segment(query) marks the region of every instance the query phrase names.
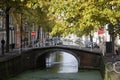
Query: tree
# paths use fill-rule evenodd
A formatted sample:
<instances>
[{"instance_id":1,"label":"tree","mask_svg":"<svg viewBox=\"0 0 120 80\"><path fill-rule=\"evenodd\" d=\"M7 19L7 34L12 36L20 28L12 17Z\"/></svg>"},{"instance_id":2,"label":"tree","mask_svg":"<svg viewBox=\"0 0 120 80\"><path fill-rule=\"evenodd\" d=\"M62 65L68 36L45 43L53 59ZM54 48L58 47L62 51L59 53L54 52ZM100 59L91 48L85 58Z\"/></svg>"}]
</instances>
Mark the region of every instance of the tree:
<instances>
[{"instance_id":1,"label":"tree","mask_svg":"<svg viewBox=\"0 0 120 80\"><path fill-rule=\"evenodd\" d=\"M120 21L120 0L74 0L76 1L70 0L4 0L12 7L18 8L18 6L21 6L29 8L31 10L28 10L30 13L31 14L27 13L26 20L29 15L30 17L30 22L33 22L39 27L37 28L42 27L49 32L51 31L51 35L61 35L59 34L67 35L73 33L78 35L79 36L85 35L89 35L95 31L102 27L106 24L110 23L114 25L118 24ZM118 31L119 33L119 27L115 26L113 26L117 33ZM17 5L15 4L17 1L19 5ZM13 4L15 5L13 6L12 6ZM0 3L2 2L1 0ZM117 34L116 32L115 35ZM52 28L52 32L51 30ZM30 16L31 15L33 16Z\"/></svg>"},{"instance_id":2,"label":"tree","mask_svg":"<svg viewBox=\"0 0 120 80\"><path fill-rule=\"evenodd\" d=\"M5 22L6 26L6 52L9 52L9 18L10 10L13 8L17 8L26 3L26 0L2 0L1 2L0 0L0 5L1 3L0 7L3 8L4 11L6 15L6 24Z\"/></svg>"},{"instance_id":3,"label":"tree","mask_svg":"<svg viewBox=\"0 0 120 80\"><path fill-rule=\"evenodd\" d=\"M50 20L49 16L47 16L49 4L48 6L47 1L43 0L33 1L35 0L30 0L29 4L28 2L28 6L30 9L30 13L32 14L29 14L33 16L30 16L29 20L35 23L36 27L38 31L36 32L38 32L37 39L39 39L39 36L40 28L44 29L42 30L46 32L51 32L51 28L54 23L53 22L55 21Z\"/></svg>"},{"instance_id":4,"label":"tree","mask_svg":"<svg viewBox=\"0 0 120 80\"><path fill-rule=\"evenodd\" d=\"M52 5L50 8L51 12L55 16L56 20L57 21L61 22L66 28L66 30L65 28L66 32L74 33L80 35L87 34L91 33L91 31L96 29L99 24L100 26L100 22L98 22L95 18L94 20L94 15L95 17L99 14L96 14L99 13L99 12L93 4L90 4L90 2L84 1L84 2L79 0L73 1L71 0L62 2L64 1L61 0L59 1L51 1ZM95 10L97 13L94 13ZM62 28L63 26L63 25L61 26ZM58 19L59 18L61 19ZM71 25L72 24L74 25ZM79 32L81 33L78 33Z\"/></svg>"},{"instance_id":5,"label":"tree","mask_svg":"<svg viewBox=\"0 0 120 80\"><path fill-rule=\"evenodd\" d=\"M102 27L106 24L112 24L111 28L109 28L109 32L111 33L112 37L112 44L113 48L112 52L114 52L114 41L115 37L119 34L119 29L120 29L118 25L117 25L120 21L120 0L74 0L76 1L70 0L62 0L56 1L58 0L52 0L51 3L51 5L49 9L51 13L51 15L52 15L56 16L53 18L57 20L55 21L59 21L62 25L60 27L64 29L61 30L66 29L63 31L65 32L61 31L63 35L64 34L68 34L73 33L78 35L79 36L85 35L89 35L95 31ZM61 29L59 28L58 29L60 30L54 30L54 28L52 29L55 31L51 33L59 33ZM73 24L71 27L70 24ZM65 28L63 28L64 26Z\"/></svg>"},{"instance_id":6,"label":"tree","mask_svg":"<svg viewBox=\"0 0 120 80\"><path fill-rule=\"evenodd\" d=\"M54 19L56 19L56 21L58 21L62 23L61 27L63 27L63 23L66 28L67 26L66 31L73 33L80 31L78 32L81 32L77 35L81 35L86 34L86 35L90 34L90 33L95 31L101 27L108 23L116 24L119 20L120 14L120 9L119 11L120 3L119 5L120 1L119 0L113 1L115 0L96 0L98 1L94 0L74 0L76 1L71 0L67 1L69 0L63 0L65 1L61 0L57 1L57 0L56 1L52 0L51 3L51 5L49 9L51 13L51 14L55 16ZM69 26L71 23L74 24L74 25L69 28ZM72 28L75 30L73 30L70 28ZM115 9L110 9L113 8ZM60 16L60 20L59 18Z\"/></svg>"}]
</instances>

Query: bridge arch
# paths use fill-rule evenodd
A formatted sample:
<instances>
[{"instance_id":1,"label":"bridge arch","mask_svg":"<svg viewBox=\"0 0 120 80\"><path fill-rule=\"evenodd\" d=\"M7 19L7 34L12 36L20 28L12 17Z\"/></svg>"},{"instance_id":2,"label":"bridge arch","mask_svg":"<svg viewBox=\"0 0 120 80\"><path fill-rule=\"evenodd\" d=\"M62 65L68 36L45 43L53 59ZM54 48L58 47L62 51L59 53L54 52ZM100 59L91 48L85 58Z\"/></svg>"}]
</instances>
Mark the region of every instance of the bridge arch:
<instances>
[{"instance_id":1,"label":"bridge arch","mask_svg":"<svg viewBox=\"0 0 120 80\"><path fill-rule=\"evenodd\" d=\"M43 65L43 68L46 67L46 61L45 61L46 59L44 58L48 52L53 51L53 52L56 51L61 51L66 52L72 55L77 59L75 60L79 62L78 63L77 65L79 70L82 69L101 69L101 63L103 63L102 60L102 54L98 52L87 51L87 50L77 48L68 46L54 46L50 47L36 48L28 50L21 54L23 55L21 55L23 62L23 64L25 64L23 67L31 69L40 69L39 67L37 68L37 63L42 63L41 58L42 59L45 65L44 67ZM41 62L39 62L40 60Z\"/></svg>"},{"instance_id":2,"label":"bridge arch","mask_svg":"<svg viewBox=\"0 0 120 80\"><path fill-rule=\"evenodd\" d=\"M63 49L50 49L46 50L37 54L35 57L35 65L37 69L37 65L39 67L38 63L39 63L40 60L43 61L43 62L40 62L43 64L44 64L44 65L43 65L40 66L46 67L44 66L45 64L44 62L44 60L43 58L47 55L45 54L51 54L51 52L54 53L52 52L62 51L60 52L65 52L73 56L74 56L77 61L78 67L79 69L80 63L80 59L77 54L76 54L73 52L69 50Z\"/></svg>"}]
</instances>

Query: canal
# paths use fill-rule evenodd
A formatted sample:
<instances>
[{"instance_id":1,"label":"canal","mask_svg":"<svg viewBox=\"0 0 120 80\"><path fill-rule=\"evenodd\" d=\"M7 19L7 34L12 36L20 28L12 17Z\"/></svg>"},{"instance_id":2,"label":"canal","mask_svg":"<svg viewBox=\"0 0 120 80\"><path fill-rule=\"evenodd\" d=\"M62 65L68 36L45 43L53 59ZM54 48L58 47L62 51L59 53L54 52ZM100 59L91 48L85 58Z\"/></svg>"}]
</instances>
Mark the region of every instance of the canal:
<instances>
[{"instance_id":1,"label":"canal","mask_svg":"<svg viewBox=\"0 0 120 80\"><path fill-rule=\"evenodd\" d=\"M103 78L101 76L100 72L97 70L79 70L78 68L80 60L79 61L76 57L69 53L61 51L54 51L56 52L51 52L48 54L47 54L45 58L46 62L46 68L42 70L41 69L33 70L26 71L21 74L18 75L7 80L89 80L87 79L92 80L103 80Z\"/></svg>"}]
</instances>

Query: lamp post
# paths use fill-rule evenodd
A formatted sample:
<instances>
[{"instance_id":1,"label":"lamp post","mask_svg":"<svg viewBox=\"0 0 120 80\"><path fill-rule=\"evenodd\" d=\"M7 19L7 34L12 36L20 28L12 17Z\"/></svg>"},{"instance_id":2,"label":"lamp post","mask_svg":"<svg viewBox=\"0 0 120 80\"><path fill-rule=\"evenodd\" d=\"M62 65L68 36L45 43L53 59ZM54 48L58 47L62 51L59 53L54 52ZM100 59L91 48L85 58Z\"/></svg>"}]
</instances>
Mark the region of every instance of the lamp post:
<instances>
[{"instance_id":1,"label":"lamp post","mask_svg":"<svg viewBox=\"0 0 120 80\"><path fill-rule=\"evenodd\" d=\"M13 26L9 28L10 30L11 42L11 50L13 50L14 46L15 48L14 37L15 37L14 34L14 27Z\"/></svg>"}]
</instances>

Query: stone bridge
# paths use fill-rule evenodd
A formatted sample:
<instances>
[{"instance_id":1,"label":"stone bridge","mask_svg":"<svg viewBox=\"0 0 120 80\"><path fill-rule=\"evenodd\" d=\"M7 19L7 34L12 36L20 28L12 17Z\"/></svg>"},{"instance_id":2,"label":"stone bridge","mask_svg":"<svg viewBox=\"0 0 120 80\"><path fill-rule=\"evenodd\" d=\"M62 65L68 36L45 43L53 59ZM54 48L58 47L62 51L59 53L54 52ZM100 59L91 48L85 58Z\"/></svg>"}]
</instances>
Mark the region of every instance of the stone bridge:
<instances>
[{"instance_id":1,"label":"stone bridge","mask_svg":"<svg viewBox=\"0 0 120 80\"><path fill-rule=\"evenodd\" d=\"M49 52L62 51L72 54L77 60L78 62L79 69L84 69L82 68L87 69L101 69L102 60L103 58L101 53L97 52L89 51L74 47L66 46L52 46L48 47L38 48L31 49L22 53L22 59L24 63L25 65L26 63L25 67L28 68L28 67L31 68L44 68L46 63L45 62L45 58L46 54L51 53Z\"/></svg>"},{"instance_id":2,"label":"stone bridge","mask_svg":"<svg viewBox=\"0 0 120 80\"><path fill-rule=\"evenodd\" d=\"M50 46L48 47L36 48L25 50L27 51L24 51L20 54L16 56L14 56L11 58L1 61L0 62L0 76L1 74L0 79L2 80L3 77L10 75L11 76L24 71L27 70L35 69L39 68L42 69L46 68L46 64L45 57L46 59L46 54L49 54L50 52L59 51L63 51L73 55L77 60L78 62L78 67L79 71L81 69L91 69L98 70L102 73L100 74L104 74L104 70L105 70L102 54L98 52L95 52L81 49L76 47L64 46ZM2 78L1 77L2 75Z\"/></svg>"}]
</instances>

